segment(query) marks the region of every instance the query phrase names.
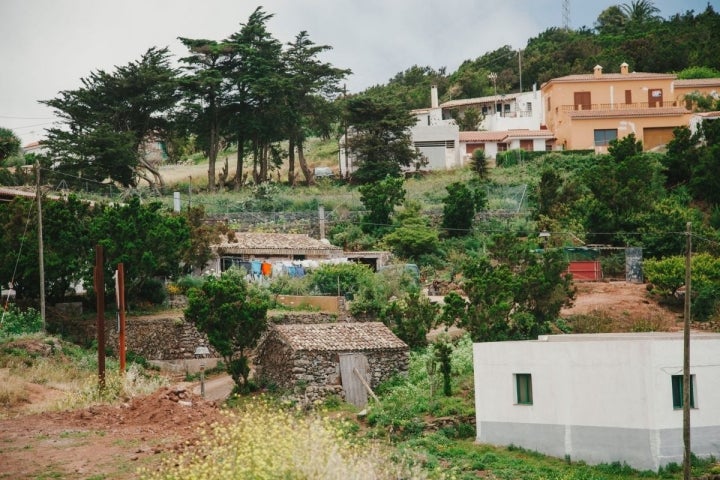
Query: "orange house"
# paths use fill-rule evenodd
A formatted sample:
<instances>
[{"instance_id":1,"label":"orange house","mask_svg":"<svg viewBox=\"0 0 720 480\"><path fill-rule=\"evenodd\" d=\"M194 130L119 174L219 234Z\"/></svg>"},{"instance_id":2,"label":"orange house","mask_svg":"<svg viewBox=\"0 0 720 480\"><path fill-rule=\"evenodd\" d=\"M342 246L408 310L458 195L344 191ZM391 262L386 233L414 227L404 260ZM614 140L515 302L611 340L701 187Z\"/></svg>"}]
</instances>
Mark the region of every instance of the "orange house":
<instances>
[{"instance_id":1,"label":"orange house","mask_svg":"<svg viewBox=\"0 0 720 480\"><path fill-rule=\"evenodd\" d=\"M720 78L705 78L701 79L679 79L674 82L674 88L675 96L679 104L683 104L688 108L693 107L687 103L685 97L689 94L694 94L709 95L715 98L720 94Z\"/></svg>"},{"instance_id":2,"label":"orange house","mask_svg":"<svg viewBox=\"0 0 720 480\"><path fill-rule=\"evenodd\" d=\"M628 72L628 64L622 63L620 73L603 74L601 66L596 66L593 74L571 75L552 79L541 86L544 102L545 125L556 137L556 148L569 149L592 149L599 153L605 153L610 141L634 133L636 138L642 142L646 151L667 143L673 136L673 128L689 124L691 113L686 109L683 101L679 101L675 89L676 75L668 74Z\"/></svg>"}]
</instances>

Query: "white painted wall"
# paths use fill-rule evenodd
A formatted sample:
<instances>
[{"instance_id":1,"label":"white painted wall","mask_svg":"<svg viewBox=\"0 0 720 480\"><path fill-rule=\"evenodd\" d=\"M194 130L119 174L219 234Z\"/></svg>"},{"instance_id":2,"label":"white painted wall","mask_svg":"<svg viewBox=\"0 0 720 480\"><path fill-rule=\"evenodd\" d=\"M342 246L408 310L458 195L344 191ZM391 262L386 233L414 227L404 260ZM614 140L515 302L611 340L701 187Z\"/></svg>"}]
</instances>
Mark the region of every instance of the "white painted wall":
<instances>
[{"instance_id":1,"label":"white painted wall","mask_svg":"<svg viewBox=\"0 0 720 480\"><path fill-rule=\"evenodd\" d=\"M568 455L574 460L584 460L590 463L624 461L637 468L654 470L670 462L682 463L682 410L673 410L671 376L682 373L682 336L677 334L549 335L545 341L479 343L474 345L477 433L477 441L498 444L514 444L559 457ZM720 454L720 334L695 334L691 343L691 370L696 382L695 399L697 408L691 414L693 453L703 456ZM513 374L528 373L532 374L533 405L515 405Z\"/></svg>"}]
</instances>

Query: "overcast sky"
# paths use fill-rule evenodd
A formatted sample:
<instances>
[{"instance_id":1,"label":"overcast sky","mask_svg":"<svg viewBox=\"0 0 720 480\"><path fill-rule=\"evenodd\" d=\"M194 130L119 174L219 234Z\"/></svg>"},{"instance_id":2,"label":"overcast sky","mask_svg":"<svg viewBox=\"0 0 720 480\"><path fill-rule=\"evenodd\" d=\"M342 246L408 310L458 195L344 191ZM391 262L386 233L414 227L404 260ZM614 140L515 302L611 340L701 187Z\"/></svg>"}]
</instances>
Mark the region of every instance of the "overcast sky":
<instances>
[{"instance_id":1,"label":"overcast sky","mask_svg":"<svg viewBox=\"0 0 720 480\"><path fill-rule=\"evenodd\" d=\"M273 35L284 43L291 41L299 31L306 30L314 43L334 47L322 58L338 67L351 69L353 73L347 80L348 91L357 92L376 84L385 83L396 74L414 65L446 68L451 73L465 60L474 59L505 44L517 49L546 29L563 23L563 0L267 0L0 0L0 127L10 128L26 143L41 139L53 120L52 111L38 102L56 97L59 91L80 88L80 80L99 68L111 72L114 66L136 61L150 46L168 47L177 58L188 53L177 40L178 36L221 40L236 32L258 5L275 16L267 23ZM592 27L599 13L609 6L631 2L627 0L570 0L570 28ZM717 12L720 0L654 0L664 18L689 10L700 12L710 3Z\"/></svg>"}]
</instances>

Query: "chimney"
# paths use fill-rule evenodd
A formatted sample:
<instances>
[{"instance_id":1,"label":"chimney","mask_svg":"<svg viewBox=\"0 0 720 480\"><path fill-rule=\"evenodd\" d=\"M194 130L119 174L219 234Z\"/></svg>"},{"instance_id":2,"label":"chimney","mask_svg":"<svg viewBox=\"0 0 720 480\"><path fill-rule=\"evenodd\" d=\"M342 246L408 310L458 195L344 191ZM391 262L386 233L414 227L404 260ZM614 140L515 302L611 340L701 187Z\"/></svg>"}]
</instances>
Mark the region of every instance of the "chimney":
<instances>
[{"instance_id":1,"label":"chimney","mask_svg":"<svg viewBox=\"0 0 720 480\"><path fill-rule=\"evenodd\" d=\"M437 86L432 84L431 89L431 108L436 109L434 108L438 108L438 97Z\"/></svg>"},{"instance_id":2,"label":"chimney","mask_svg":"<svg viewBox=\"0 0 720 480\"><path fill-rule=\"evenodd\" d=\"M621 71L620 73L623 75L627 75L628 73L628 69L629 65L625 62L624 62L620 65Z\"/></svg>"},{"instance_id":3,"label":"chimney","mask_svg":"<svg viewBox=\"0 0 720 480\"><path fill-rule=\"evenodd\" d=\"M594 77L596 78L600 78L602 75L602 66L598 65L597 64L594 68Z\"/></svg>"}]
</instances>

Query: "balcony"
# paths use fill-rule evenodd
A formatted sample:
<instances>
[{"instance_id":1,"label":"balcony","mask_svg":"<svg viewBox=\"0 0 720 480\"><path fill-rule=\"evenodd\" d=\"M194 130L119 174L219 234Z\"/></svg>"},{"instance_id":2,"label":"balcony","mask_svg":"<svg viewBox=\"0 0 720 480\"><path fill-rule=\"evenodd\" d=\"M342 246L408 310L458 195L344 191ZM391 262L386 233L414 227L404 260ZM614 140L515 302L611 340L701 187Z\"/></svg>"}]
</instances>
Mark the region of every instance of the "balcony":
<instances>
[{"instance_id":1,"label":"balcony","mask_svg":"<svg viewBox=\"0 0 720 480\"><path fill-rule=\"evenodd\" d=\"M651 103L646 102L626 103L615 103L593 104L561 105L560 109L562 112L581 111L596 111L619 110L643 110L657 108L671 108L680 106L677 101L659 101Z\"/></svg>"}]
</instances>

